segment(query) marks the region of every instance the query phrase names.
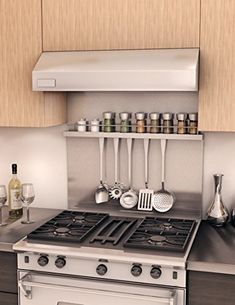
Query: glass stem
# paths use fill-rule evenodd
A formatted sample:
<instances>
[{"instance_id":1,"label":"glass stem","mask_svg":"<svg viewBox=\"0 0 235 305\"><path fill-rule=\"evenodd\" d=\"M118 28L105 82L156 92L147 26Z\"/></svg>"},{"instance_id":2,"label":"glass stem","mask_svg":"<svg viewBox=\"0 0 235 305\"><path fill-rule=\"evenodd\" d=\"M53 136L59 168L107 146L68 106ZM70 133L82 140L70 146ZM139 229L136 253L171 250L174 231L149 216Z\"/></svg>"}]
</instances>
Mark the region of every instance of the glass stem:
<instances>
[{"instance_id":1,"label":"glass stem","mask_svg":"<svg viewBox=\"0 0 235 305\"><path fill-rule=\"evenodd\" d=\"M29 207L29 206L28 204L26 208L27 214L27 222L30 222Z\"/></svg>"},{"instance_id":2,"label":"glass stem","mask_svg":"<svg viewBox=\"0 0 235 305\"><path fill-rule=\"evenodd\" d=\"M0 213L0 224L4 223L3 222L3 210L1 206L0 209L1 210Z\"/></svg>"}]
</instances>

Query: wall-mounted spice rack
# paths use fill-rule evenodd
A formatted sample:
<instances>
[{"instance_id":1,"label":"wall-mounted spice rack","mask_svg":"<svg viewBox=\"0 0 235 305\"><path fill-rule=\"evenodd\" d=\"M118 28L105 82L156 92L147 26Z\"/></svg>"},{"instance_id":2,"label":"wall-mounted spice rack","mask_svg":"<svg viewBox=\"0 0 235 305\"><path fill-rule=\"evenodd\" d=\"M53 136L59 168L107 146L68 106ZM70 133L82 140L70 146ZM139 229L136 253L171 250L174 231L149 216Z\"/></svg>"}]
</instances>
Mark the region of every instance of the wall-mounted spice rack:
<instances>
[{"instance_id":1,"label":"wall-mounted spice rack","mask_svg":"<svg viewBox=\"0 0 235 305\"><path fill-rule=\"evenodd\" d=\"M84 132L72 131L67 131L63 133L65 137L89 138L121 138L144 139L146 138L151 139L155 139L162 140L160 139L173 140L183 140L198 141L202 141L203 139L203 134L189 135L191 134L163 134L143 133L130 133L110 132L92 132L88 131Z\"/></svg>"}]
</instances>

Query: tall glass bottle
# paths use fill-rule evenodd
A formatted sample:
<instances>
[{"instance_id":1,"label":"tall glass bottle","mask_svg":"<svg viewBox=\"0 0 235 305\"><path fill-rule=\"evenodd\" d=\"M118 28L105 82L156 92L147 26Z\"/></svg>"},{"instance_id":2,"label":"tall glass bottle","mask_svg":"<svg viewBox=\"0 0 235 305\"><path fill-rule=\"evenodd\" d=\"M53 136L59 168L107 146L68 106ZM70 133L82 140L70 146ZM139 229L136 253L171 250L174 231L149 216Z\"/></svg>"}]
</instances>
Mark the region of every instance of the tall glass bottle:
<instances>
[{"instance_id":1,"label":"tall glass bottle","mask_svg":"<svg viewBox=\"0 0 235 305\"><path fill-rule=\"evenodd\" d=\"M12 164L12 177L8 185L9 197L9 215L10 219L17 219L22 217L23 213L23 209L22 202L20 198L20 193L21 185L20 181L17 177L17 164Z\"/></svg>"},{"instance_id":2,"label":"tall glass bottle","mask_svg":"<svg viewBox=\"0 0 235 305\"><path fill-rule=\"evenodd\" d=\"M207 215L207 221L213 225L217 227L221 227L222 226L228 221L229 215L228 211L224 205L222 199L221 195L222 183L222 179L223 175L221 174L216 174L212 176L214 176L215 190L214 198L208 210Z\"/></svg>"}]
</instances>

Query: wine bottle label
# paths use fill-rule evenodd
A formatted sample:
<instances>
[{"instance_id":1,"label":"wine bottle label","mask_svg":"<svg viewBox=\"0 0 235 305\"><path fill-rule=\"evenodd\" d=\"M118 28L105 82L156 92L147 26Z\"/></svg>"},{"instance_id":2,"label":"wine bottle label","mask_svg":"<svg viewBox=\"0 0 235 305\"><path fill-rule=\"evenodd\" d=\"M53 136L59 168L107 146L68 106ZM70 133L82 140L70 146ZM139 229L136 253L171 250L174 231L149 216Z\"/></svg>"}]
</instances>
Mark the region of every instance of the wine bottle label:
<instances>
[{"instance_id":1,"label":"wine bottle label","mask_svg":"<svg viewBox=\"0 0 235 305\"><path fill-rule=\"evenodd\" d=\"M11 209L14 210L21 209L22 207L22 202L20 198L20 190L15 189L10 191L11 195Z\"/></svg>"}]
</instances>

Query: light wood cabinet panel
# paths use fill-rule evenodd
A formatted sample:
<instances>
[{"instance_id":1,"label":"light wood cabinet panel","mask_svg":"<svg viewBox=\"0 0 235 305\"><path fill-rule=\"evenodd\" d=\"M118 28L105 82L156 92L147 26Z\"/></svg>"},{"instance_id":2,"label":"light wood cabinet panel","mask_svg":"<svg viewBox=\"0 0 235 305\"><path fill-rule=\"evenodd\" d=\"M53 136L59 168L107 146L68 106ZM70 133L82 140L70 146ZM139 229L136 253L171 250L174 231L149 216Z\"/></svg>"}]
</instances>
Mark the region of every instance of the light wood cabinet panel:
<instances>
[{"instance_id":1,"label":"light wood cabinet panel","mask_svg":"<svg viewBox=\"0 0 235 305\"><path fill-rule=\"evenodd\" d=\"M0 126L33 127L37 127L48 126L66 122L66 112L59 115L55 112L49 115L50 119L46 118L48 107L47 103L49 103L49 109L56 104L60 112L64 109L66 101L65 100L57 102L57 96L50 97L48 102L48 96L40 92L32 92L32 70L42 50L41 0L23 0L19 1L11 0L0 0L0 65L1 69L0 78Z\"/></svg>"},{"instance_id":2,"label":"light wood cabinet panel","mask_svg":"<svg viewBox=\"0 0 235 305\"><path fill-rule=\"evenodd\" d=\"M43 51L70 50L91 50L114 49L130 49L163 48L199 47L199 34L200 0L97 0L42 0L43 6Z\"/></svg>"},{"instance_id":3,"label":"light wood cabinet panel","mask_svg":"<svg viewBox=\"0 0 235 305\"><path fill-rule=\"evenodd\" d=\"M235 50L235 0L201 0L201 14L200 63L200 79L199 102L199 129L205 131L235 131Z\"/></svg>"}]
</instances>

